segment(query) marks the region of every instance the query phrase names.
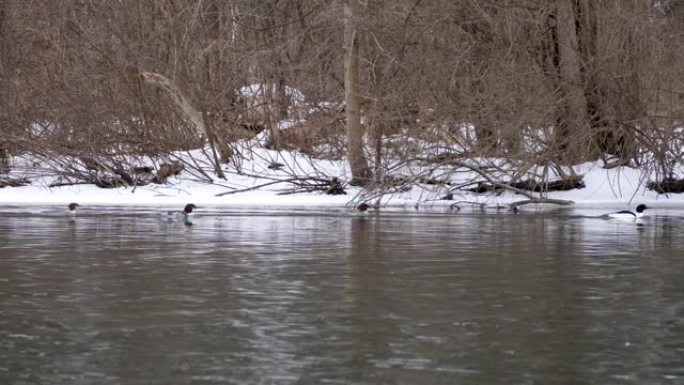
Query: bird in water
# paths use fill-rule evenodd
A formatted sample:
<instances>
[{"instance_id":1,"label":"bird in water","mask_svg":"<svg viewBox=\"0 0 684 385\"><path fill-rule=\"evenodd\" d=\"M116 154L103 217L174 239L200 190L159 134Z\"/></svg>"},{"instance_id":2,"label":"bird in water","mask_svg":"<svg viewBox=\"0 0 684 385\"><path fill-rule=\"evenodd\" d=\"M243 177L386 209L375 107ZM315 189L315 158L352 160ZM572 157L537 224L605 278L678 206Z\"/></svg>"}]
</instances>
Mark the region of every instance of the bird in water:
<instances>
[{"instance_id":1,"label":"bird in water","mask_svg":"<svg viewBox=\"0 0 684 385\"><path fill-rule=\"evenodd\" d=\"M607 214L608 217L612 219L629 220L636 220L642 218L645 210L649 209L648 205L643 204L639 204L634 211L630 210L624 210L612 213Z\"/></svg>"},{"instance_id":2,"label":"bird in water","mask_svg":"<svg viewBox=\"0 0 684 385\"><path fill-rule=\"evenodd\" d=\"M367 210L371 208L371 206L364 202L365 203L362 203L357 206L357 210L362 213L367 211Z\"/></svg>"},{"instance_id":3,"label":"bird in water","mask_svg":"<svg viewBox=\"0 0 684 385\"><path fill-rule=\"evenodd\" d=\"M71 215L75 215L77 211L77 208L81 206L77 203L73 203L73 202L68 205L69 214L70 213Z\"/></svg>"},{"instance_id":4,"label":"bird in water","mask_svg":"<svg viewBox=\"0 0 684 385\"><path fill-rule=\"evenodd\" d=\"M167 219L176 220L182 220L185 225L192 226L193 224L192 218L193 210L197 209L196 205L191 203L187 203L182 211L168 211L165 215Z\"/></svg>"}]
</instances>

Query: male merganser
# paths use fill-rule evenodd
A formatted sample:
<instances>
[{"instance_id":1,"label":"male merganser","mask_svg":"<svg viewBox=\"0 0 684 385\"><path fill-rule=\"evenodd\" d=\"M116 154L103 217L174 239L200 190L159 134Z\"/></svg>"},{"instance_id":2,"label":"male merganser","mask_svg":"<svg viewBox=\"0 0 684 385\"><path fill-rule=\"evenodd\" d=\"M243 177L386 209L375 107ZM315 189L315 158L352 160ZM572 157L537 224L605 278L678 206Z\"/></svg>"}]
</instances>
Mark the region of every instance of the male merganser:
<instances>
[{"instance_id":1,"label":"male merganser","mask_svg":"<svg viewBox=\"0 0 684 385\"><path fill-rule=\"evenodd\" d=\"M68 206L69 212L71 215L75 215L78 207L80 207L81 206L77 203L70 203Z\"/></svg>"},{"instance_id":2,"label":"male merganser","mask_svg":"<svg viewBox=\"0 0 684 385\"><path fill-rule=\"evenodd\" d=\"M624 210L613 213L607 214L609 218L615 219L630 220L636 220L644 216L643 212L649 208L644 204L639 204L635 211L629 210Z\"/></svg>"},{"instance_id":3,"label":"male merganser","mask_svg":"<svg viewBox=\"0 0 684 385\"><path fill-rule=\"evenodd\" d=\"M189 226L193 225L191 218L193 210L197 208L197 206L191 203L185 205L184 209L181 211L170 211L165 214L170 219L182 219L185 225Z\"/></svg>"}]
</instances>

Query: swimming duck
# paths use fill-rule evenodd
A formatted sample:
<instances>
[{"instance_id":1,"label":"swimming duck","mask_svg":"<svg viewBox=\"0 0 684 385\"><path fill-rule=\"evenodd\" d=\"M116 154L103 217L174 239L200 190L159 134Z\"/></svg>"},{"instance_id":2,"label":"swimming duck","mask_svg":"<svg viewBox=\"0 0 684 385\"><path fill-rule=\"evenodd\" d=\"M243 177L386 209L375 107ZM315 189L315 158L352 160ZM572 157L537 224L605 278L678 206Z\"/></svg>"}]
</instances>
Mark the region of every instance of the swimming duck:
<instances>
[{"instance_id":1,"label":"swimming duck","mask_svg":"<svg viewBox=\"0 0 684 385\"><path fill-rule=\"evenodd\" d=\"M182 219L185 225L191 226L193 223L191 218L194 210L198 207L194 204L190 203L185 205L184 209L181 211L170 211L165 214L168 219Z\"/></svg>"},{"instance_id":2,"label":"swimming duck","mask_svg":"<svg viewBox=\"0 0 684 385\"><path fill-rule=\"evenodd\" d=\"M77 203L73 203L73 202L68 205L69 214L70 213L71 215L75 215L78 207L80 207L81 206Z\"/></svg>"},{"instance_id":3,"label":"swimming duck","mask_svg":"<svg viewBox=\"0 0 684 385\"><path fill-rule=\"evenodd\" d=\"M644 217L643 211L650 208L644 204L639 204L634 211L630 210L624 210L613 213L607 214L608 217L614 219L630 220L634 220Z\"/></svg>"}]
</instances>

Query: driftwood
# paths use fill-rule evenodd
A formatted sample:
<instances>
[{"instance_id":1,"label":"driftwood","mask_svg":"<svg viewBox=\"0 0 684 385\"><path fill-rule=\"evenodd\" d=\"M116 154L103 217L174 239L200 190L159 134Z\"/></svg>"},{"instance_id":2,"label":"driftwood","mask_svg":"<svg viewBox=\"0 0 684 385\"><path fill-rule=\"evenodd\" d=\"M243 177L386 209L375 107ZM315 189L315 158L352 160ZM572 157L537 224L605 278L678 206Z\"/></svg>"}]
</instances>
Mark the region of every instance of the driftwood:
<instances>
[{"instance_id":1,"label":"driftwood","mask_svg":"<svg viewBox=\"0 0 684 385\"><path fill-rule=\"evenodd\" d=\"M229 191L217 194L214 196L222 196L229 195L256 190L264 187L282 183L287 183L295 186L291 189L282 191L277 195L285 195L310 192L322 192L328 195L342 195L346 194L343 183L338 178L334 177L330 179L298 177L282 179L273 180L259 185L243 189Z\"/></svg>"},{"instance_id":2,"label":"driftwood","mask_svg":"<svg viewBox=\"0 0 684 385\"><path fill-rule=\"evenodd\" d=\"M497 181L486 169L479 165L467 161L463 161L455 159L449 159L442 162L443 165L451 165L451 166L464 168L479 174L486 182L479 182L474 190L469 190L467 191L482 192L486 192L487 186L491 186L492 191L501 191L506 190L523 196L531 200L538 199L531 191L516 187L508 183ZM573 178L568 178L568 180L574 180L576 179L581 182L581 175ZM427 161L429 158L415 158L415 160L422 161ZM577 186L585 187L583 183L578 183ZM548 183L545 183L546 187L548 187Z\"/></svg>"},{"instance_id":3,"label":"driftwood","mask_svg":"<svg viewBox=\"0 0 684 385\"><path fill-rule=\"evenodd\" d=\"M218 197L235 194L245 192L256 190L265 187L281 183L285 183L292 182L300 178L289 178L287 179L279 180L275 180L258 185L243 189L229 191L216 194L214 195Z\"/></svg>"},{"instance_id":4,"label":"driftwood","mask_svg":"<svg viewBox=\"0 0 684 385\"><path fill-rule=\"evenodd\" d=\"M124 163L81 156L77 158L85 167L85 170L78 167L70 167L60 172L61 178L57 181L50 184L49 187L55 187L88 184L92 184L101 188L134 187L144 186L153 183L164 183L154 172L154 168L149 166L135 166L131 167ZM167 172L166 178L171 175L176 175L183 169L183 165L179 162L173 162L172 166L164 162L160 168L159 173Z\"/></svg>"},{"instance_id":5,"label":"driftwood","mask_svg":"<svg viewBox=\"0 0 684 385\"><path fill-rule=\"evenodd\" d=\"M660 194L673 193L680 193L684 192L684 179L666 178L659 182L652 181L647 184L647 188Z\"/></svg>"},{"instance_id":6,"label":"driftwood","mask_svg":"<svg viewBox=\"0 0 684 385\"><path fill-rule=\"evenodd\" d=\"M48 185L48 187L52 188L57 187L71 186L82 185L86 185L93 184L92 182L88 181L77 181L73 182L71 181L67 181L65 182L54 182Z\"/></svg>"},{"instance_id":7,"label":"driftwood","mask_svg":"<svg viewBox=\"0 0 684 385\"><path fill-rule=\"evenodd\" d=\"M127 186L127 182L123 179L117 176L109 176L105 177L99 177L92 181L94 185L100 188L115 188Z\"/></svg>"},{"instance_id":8,"label":"driftwood","mask_svg":"<svg viewBox=\"0 0 684 385\"><path fill-rule=\"evenodd\" d=\"M455 202L449 206L451 210L460 211L462 204L467 204L475 206L479 206L482 211L488 208L493 208L497 210L506 209L518 214L519 210L518 207L529 204L552 204L566 206L574 204L574 202L569 200L546 198L533 198L531 199L526 199L503 205L491 205L487 203L464 201Z\"/></svg>"},{"instance_id":9,"label":"driftwood","mask_svg":"<svg viewBox=\"0 0 684 385\"><path fill-rule=\"evenodd\" d=\"M154 168L153 168L149 166L135 166L137 167L133 167L131 171L132 173L137 175L150 174L154 171Z\"/></svg>"},{"instance_id":10,"label":"driftwood","mask_svg":"<svg viewBox=\"0 0 684 385\"><path fill-rule=\"evenodd\" d=\"M325 188L325 194L328 195L346 195L346 191L345 191L341 182L340 182L338 178L334 177L327 183L327 187L325 184L321 186L321 188Z\"/></svg>"},{"instance_id":11,"label":"driftwood","mask_svg":"<svg viewBox=\"0 0 684 385\"><path fill-rule=\"evenodd\" d=\"M585 188L585 185L580 176L571 178L548 182L538 182L531 180L526 180L518 182L503 182L495 184L488 182L480 182L474 187L465 190L476 193L484 193L504 190L507 185L513 189L536 192L563 191Z\"/></svg>"},{"instance_id":12,"label":"driftwood","mask_svg":"<svg viewBox=\"0 0 684 385\"><path fill-rule=\"evenodd\" d=\"M20 187L25 186L30 184L31 182L30 180L23 178L0 178L0 188L9 187Z\"/></svg>"},{"instance_id":13,"label":"driftwood","mask_svg":"<svg viewBox=\"0 0 684 385\"><path fill-rule=\"evenodd\" d=\"M112 174L97 173L89 178L92 183L98 187L102 188L135 187L144 186L154 182L155 183L159 183L151 173L136 173L131 170L131 172L118 168L111 168L110 170Z\"/></svg>"},{"instance_id":14,"label":"driftwood","mask_svg":"<svg viewBox=\"0 0 684 385\"><path fill-rule=\"evenodd\" d=\"M575 202L568 200L557 199L545 198L536 198L534 199L528 199L514 202L508 205L514 212L517 212L517 207L528 204L546 204L567 205L571 205Z\"/></svg>"},{"instance_id":15,"label":"driftwood","mask_svg":"<svg viewBox=\"0 0 684 385\"><path fill-rule=\"evenodd\" d=\"M566 191L576 189L581 189L586 187L580 176L549 182L537 182L529 180L513 183L511 183L512 186L520 189L537 192L554 191Z\"/></svg>"},{"instance_id":16,"label":"driftwood","mask_svg":"<svg viewBox=\"0 0 684 385\"><path fill-rule=\"evenodd\" d=\"M275 170L280 170L284 168L285 166L284 164L277 162L271 162L267 167L268 169Z\"/></svg>"},{"instance_id":17,"label":"driftwood","mask_svg":"<svg viewBox=\"0 0 684 385\"><path fill-rule=\"evenodd\" d=\"M162 184L166 183L168 178L172 176L175 176L179 174L183 171L185 167L181 162L176 161L169 163L162 163L160 166L156 176L154 177L153 181L158 184Z\"/></svg>"},{"instance_id":18,"label":"driftwood","mask_svg":"<svg viewBox=\"0 0 684 385\"><path fill-rule=\"evenodd\" d=\"M344 190L343 183L338 178L334 177L328 181L328 179L314 178L296 180L291 182L295 187L289 190L279 192L278 195L288 195L300 193L318 192L322 192L327 195L346 195L346 191Z\"/></svg>"}]
</instances>

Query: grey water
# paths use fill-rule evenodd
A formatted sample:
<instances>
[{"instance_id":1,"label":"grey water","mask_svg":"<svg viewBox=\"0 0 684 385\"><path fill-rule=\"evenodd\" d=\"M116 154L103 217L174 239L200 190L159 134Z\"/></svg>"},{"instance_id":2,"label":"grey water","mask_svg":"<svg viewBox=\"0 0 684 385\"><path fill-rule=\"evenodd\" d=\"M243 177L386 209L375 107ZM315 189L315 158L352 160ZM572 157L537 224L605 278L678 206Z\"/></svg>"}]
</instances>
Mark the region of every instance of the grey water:
<instances>
[{"instance_id":1,"label":"grey water","mask_svg":"<svg viewBox=\"0 0 684 385\"><path fill-rule=\"evenodd\" d=\"M662 212L638 223L613 221L569 212L538 214L411 213L398 212L361 215L340 210L228 211L217 208L201 210L193 226L160 220L152 207L129 213L117 208L85 208L73 219L56 207L25 209L4 207L0 224L0 384L684 384L684 213Z\"/></svg>"}]
</instances>

